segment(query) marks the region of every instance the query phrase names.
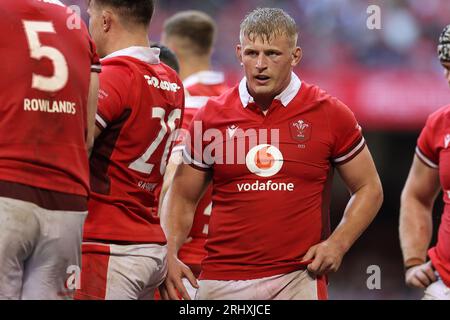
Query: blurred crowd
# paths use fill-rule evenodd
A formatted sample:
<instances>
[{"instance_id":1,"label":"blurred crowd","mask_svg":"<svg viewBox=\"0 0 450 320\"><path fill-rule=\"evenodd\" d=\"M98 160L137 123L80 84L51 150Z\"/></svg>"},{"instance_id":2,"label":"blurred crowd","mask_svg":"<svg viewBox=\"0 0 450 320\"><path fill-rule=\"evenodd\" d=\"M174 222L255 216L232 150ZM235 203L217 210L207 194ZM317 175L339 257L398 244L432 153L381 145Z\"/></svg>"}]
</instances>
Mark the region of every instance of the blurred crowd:
<instances>
[{"instance_id":1,"label":"blurred crowd","mask_svg":"<svg viewBox=\"0 0 450 320\"><path fill-rule=\"evenodd\" d=\"M309 69L322 68L332 69L355 64L371 67L397 67L414 68L419 70L440 69L436 57L436 46L437 38L443 27L449 23L450 1L444 0L383 0L316 0L312 1L298 0L249 0L245 1L233 0L159 0L157 4L157 10L153 20L150 35L152 40L159 41L163 21L170 15L180 10L195 9L204 11L213 16L218 24L219 32L214 58L217 65L224 69L237 68L233 50L237 42L240 22L246 13L257 7L271 6L284 8L297 21L300 31L300 44L304 50L303 66ZM381 10L381 30L369 30L366 23L369 15L367 8L371 5L378 5ZM66 4L77 4L85 9L85 0L65 0ZM82 9L83 16L87 21L87 16Z\"/></svg>"}]
</instances>

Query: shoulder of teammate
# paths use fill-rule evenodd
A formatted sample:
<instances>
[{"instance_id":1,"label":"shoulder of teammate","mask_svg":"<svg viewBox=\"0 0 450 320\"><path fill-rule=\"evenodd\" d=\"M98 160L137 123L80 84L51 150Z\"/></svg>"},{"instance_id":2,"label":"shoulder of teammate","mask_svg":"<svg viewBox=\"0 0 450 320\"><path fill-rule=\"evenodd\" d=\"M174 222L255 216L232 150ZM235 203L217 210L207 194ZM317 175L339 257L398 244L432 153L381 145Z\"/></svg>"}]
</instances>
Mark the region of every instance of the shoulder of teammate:
<instances>
[{"instance_id":1,"label":"shoulder of teammate","mask_svg":"<svg viewBox=\"0 0 450 320\"><path fill-rule=\"evenodd\" d=\"M215 96L209 97L204 101L204 105L198 109L193 120L202 121L205 128L213 127L216 120L223 119L223 113L233 112L229 110L233 108L238 104L242 104L241 103L239 95L238 85L226 91L219 96ZM190 97L186 99L194 99L197 97Z\"/></svg>"},{"instance_id":2,"label":"shoulder of teammate","mask_svg":"<svg viewBox=\"0 0 450 320\"><path fill-rule=\"evenodd\" d=\"M91 63L91 72L101 72L101 68L100 59L97 53L96 46L90 35L87 27L77 12L73 10L73 8L64 4L60 1L56 0L51 0L47 1L43 1L35 2L36 6L41 6L46 9L49 9L53 18L58 20L60 26L64 26L70 33L73 37L75 33L81 38L81 42L85 47L79 49L87 49Z\"/></svg>"},{"instance_id":3,"label":"shoulder of teammate","mask_svg":"<svg viewBox=\"0 0 450 320\"><path fill-rule=\"evenodd\" d=\"M191 122L188 130L189 134L184 143L183 155L184 161L199 170L210 170L213 161L212 159L203 157L203 151L210 143L214 141L212 137L205 139L205 132L209 129L220 129L220 122L228 115L232 112L232 108L241 103L239 96L238 85L235 88L231 89L220 96L209 98L205 105L198 110Z\"/></svg>"},{"instance_id":4,"label":"shoulder of teammate","mask_svg":"<svg viewBox=\"0 0 450 320\"><path fill-rule=\"evenodd\" d=\"M102 60L102 71L99 75L99 92L98 107L96 119L96 123L99 128L102 129L106 128L109 124L121 116L127 104L127 102L133 81L133 73L129 66L119 58L110 58Z\"/></svg>"},{"instance_id":5,"label":"shoulder of teammate","mask_svg":"<svg viewBox=\"0 0 450 320\"><path fill-rule=\"evenodd\" d=\"M442 107L430 114L427 118L427 120L425 126L436 127L443 126L447 120L450 116L450 104L448 105L442 106Z\"/></svg>"},{"instance_id":6,"label":"shoulder of teammate","mask_svg":"<svg viewBox=\"0 0 450 320\"><path fill-rule=\"evenodd\" d=\"M448 120L450 120L450 105L447 105L440 108L428 116L425 124L417 140L416 154L426 165L433 168L437 168L439 163L439 152L442 147L447 147L450 142L450 130L447 129L449 126Z\"/></svg>"},{"instance_id":7,"label":"shoulder of teammate","mask_svg":"<svg viewBox=\"0 0 450 320\"><path fill-rule=\"evenodd\" d=\"M310 99L314 99L323 106L325 114L327 118L331 141L332 142L331 151L331 159L334 165L341 165L351 160L365 148L365 140L362 134L362 129L351 109L344 103L337 98L316 86L310 85L306 85L309 91L308 94Z\"/></svg>"},{"instance_id":8,"label":"shoulder of teammate","mask_svg":"<svg viewBox=\"0 0 450 320\"><path fill-rule=\"evenodd\" d=\"M82 32L84 37L85 37L87 43L91 61L91 72L93 72L100 73L102 69L101 65L100 58L97 53L97 49L95 44L89 33L88 29L82 20L80 23Z\"/></svg>"}]
</instances>

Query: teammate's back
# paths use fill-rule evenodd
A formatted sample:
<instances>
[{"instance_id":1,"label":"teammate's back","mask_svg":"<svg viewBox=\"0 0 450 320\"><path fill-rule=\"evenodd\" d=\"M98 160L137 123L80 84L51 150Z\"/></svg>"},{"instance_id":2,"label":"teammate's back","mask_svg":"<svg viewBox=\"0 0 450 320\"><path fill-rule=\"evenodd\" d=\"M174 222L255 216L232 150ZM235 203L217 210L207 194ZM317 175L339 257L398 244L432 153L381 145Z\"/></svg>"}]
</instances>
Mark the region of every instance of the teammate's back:
<instances>
[{"instance_id":1,"label":"teammate's back","mask_svg":"<svg viewBox=\"0 0 450 320\"><path fill-rule=\"evenodd\" d=\"M14 0L2 0L0 4L0 209L0 299L53 299L70 298L75 290L73 284L66 281L69 277L67 270L75 271L80 267L82 227L86 216L89 190L88 149L93 138L94 120L98 91L98 77L95 73L100 71L100 63L93 43L84 24L79 20L77 24L75 13L58 1Z\"/></svg>"},{"instance_id":2,"label":"teammate's back","mask_svg":"<svg viewBox=\"0 0 450 320\"><path fill-rule=\"evenodd\" d=\"M169 135L180 125L184 100L183 87L181 81L171 68L158 62L159 49L138 47L132 47L118 51L102 60L103 71L100 79L102 92L97 113L97 126L103 131L96 140L91 159L91 178L92 198L89 204L90 214L85 224L84 235L85 240L97 240L164 243L165 239L156 216L156 206L154 190L162 179L172 143Z\"/></svg>"},{"instance_id":3,"label":"teammate's back","mask_svg":"<svg viewBox=\"0 0 450 320\"><path fill-rule=\"evenodd\" d=\"M57 191L76 194L84 196L88 194L88 171L86 145L87 123L87 102L91 67L100 69L99 62L93 61L95 50L90 40L86 27L82 24L77 28L69 29L67 22L72 12L57 1L44 2L32 0L2 0L0 15L0 58L1 62L0 67L0 179Z\"/></svg>"}]
</instances>

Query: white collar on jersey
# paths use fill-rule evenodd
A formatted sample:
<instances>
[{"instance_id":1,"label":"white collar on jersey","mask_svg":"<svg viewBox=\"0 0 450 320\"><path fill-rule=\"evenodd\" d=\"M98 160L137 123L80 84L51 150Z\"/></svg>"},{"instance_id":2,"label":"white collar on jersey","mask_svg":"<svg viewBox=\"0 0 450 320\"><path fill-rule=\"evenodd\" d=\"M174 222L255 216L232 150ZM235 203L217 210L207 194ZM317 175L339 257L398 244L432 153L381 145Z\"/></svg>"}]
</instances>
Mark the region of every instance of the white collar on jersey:
<instances>
[{"instance_id":1,"label":"white collar on jersey","mask_svg":"<svg viewBox=\"0 0 450 320\"><path fill-rule=\"evenodd\" d=\"M158 48L143 47L137 46L133 46L127 48L116 51L108 55L101 60L105 59L120 56L129 56L147 63L152 64L160 64L160 59L159 57L160 53L160 49Z\"/></svg>"},{"instance_id":2,"label":"white collar on jersey","mask_svg":"<svg viewBox=\"0 0 450 320\"><path fill-rule=\"evenodd\" d=\"M291 80L289 84L284 91L274 98L281 101L282 105L285 107L293 100L298 93L301 87L302 83L298 76L292 71ZM242 104L245 109L249 103L253 103L254 99L248 91L247 86L247 80L245 76L241 81L239 85L239 93Z\"/></svg>"},{"instance_id":3,"label":"white collar on jersey","mask_svg":"<svg viewBox=\"0 0 450 320\"><path fill-rule=\"evenodd\" d=\"M223 83L225 81L225 77L223 73L222 72L212 71L201 71L188 76L183 82L184 87L189 87L196 84L215 85Z\"/></svg>"}]
</instances>

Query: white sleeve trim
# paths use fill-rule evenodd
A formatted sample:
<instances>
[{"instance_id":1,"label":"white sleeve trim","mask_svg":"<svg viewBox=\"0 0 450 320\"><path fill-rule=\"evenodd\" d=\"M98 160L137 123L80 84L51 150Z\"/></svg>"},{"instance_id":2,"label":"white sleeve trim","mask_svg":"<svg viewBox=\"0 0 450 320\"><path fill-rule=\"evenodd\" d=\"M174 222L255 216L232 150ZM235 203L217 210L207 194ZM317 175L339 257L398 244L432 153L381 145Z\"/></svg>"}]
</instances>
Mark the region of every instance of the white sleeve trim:
<instances>
[{"instance_id":1,"label":"white sleeve trim","mask_svg":"<svg viewBox=\"0 0 450 320\"><path fill-rule=\"evenodd\" d=\"M198 109L199 109L206 105L207 102L210 97L206 96L187 96L185 99L185 108Z\"/></svg>"},{"instance_id":2,"label":"white sleeve trim","mask_svg":"<svg viewBox=\"0 0 450 320\"><path fill-rule=\"evenodd\" d=\"M416 150L415 150L418 157L429 166L433 168L437 169L440 167L432 161L423 154L420 150L418 146L416 146Z\"/></svg>"},{"instance_id":3,"label":"white sleeve trim","mask_svg":"<svg viewBox=\"0 0 450 320\"><path fill-rule=\"evenodd\" d=\"M91 65L91 72L93 72L100 73L102 71L102 67L101 64L97 64L99 65Z\"/></svg>"},{"instance_id":4,"label":"white sleeve trim","mask_svg":"<svg viewBox=\"0 0 450 320\"><path fill-rule=\"evenodd\" d=\"M187 147L185 146L183 146L183 157L187 163L188 164L193 164L201 168L207 169L211 168L211 167L205 164L199 162L192 158L187 150Z\"/></svg>"},{"instance_id":5,"label":"white sleeve trim","mask_svg":"<svg viewBox=\"0 0 450 320\"><path fill-rule=\"evenodd\" d=\"M340 157L333 160L334 163L339 163L344 161L350 158L356 153L361 150L365 143L365 140L363 136L361 140L358 144L358 145L345 155Z\"/></svg>"},{"instance_id":6,"label":"white sleeve trim","mask_svg":"<svg viewBox=\"0 0 450 320\"><path fill-rule=\"evenodd\" d=\"M102 117L97 113L95 117L96 121L104 128L108 127L107 126L107 122L102 119L104 118L100 118Z\"/></svg>"},{"instance_id":7,"label":"white sleeve trim","mask_svg":"<svg viewBox=\"0 0 450 320\"><path fill-rule=\"evenodd\" d=\"M184 146L185 145L176 145L178 146L174 146L172 149L172 154L176 152L183 152Z\"/></svg>"}]
</instances>

